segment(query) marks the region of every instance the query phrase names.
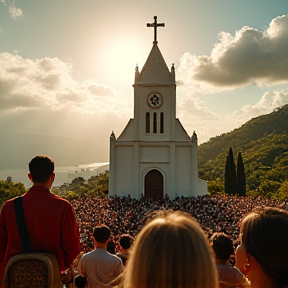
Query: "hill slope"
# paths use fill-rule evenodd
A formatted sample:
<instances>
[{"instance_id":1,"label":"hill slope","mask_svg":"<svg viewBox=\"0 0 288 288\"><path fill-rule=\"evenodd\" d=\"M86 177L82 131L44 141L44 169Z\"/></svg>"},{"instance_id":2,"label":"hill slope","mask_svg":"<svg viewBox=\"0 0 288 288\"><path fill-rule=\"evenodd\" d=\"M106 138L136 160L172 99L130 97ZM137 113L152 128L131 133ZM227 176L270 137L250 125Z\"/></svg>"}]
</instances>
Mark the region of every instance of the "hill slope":
<instances>
[{"instance_id":1,"label":"hill slope","mask_svg":"<svg viewBox=\"0 0 288 288\"><path fill-rule=\"evenodd\" d=\"M207 142L199 146L198 150L199 160L199 171L200 177L206 180L216 180L223 181L226 157L229 147L233 148L235 162L237 157L238 152L241 151L245 167L247 180L247 187L249 191L255 190L263 194L271 192L276 192L288 179L288 104L269 114L260 116L252 119L237 129L233 131L211 139Z\"/></svg>"}]
</instances>

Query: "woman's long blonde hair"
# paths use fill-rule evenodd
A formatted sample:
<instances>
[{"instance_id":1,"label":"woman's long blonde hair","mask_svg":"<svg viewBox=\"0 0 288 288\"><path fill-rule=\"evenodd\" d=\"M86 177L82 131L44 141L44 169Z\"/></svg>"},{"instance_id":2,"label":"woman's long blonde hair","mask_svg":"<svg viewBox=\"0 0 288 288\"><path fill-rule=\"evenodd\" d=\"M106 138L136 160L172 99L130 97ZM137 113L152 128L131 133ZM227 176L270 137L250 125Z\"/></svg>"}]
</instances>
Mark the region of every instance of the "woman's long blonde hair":
<instances>
[{"instance_id":1,"label":"woman's long blonde hair","mask_svg":"<svg viewBox=\"0 0 288 288\"><path fill-rule=\"evenodd\" d=\"M145 225L137 237L133 246L124 276L124 288L174 288L178 287L185 288L218 288L218 276L210 246L206 237L198 222L187 214L180 212L170 212L154 219Z\"/></svg>"}]
</instances>

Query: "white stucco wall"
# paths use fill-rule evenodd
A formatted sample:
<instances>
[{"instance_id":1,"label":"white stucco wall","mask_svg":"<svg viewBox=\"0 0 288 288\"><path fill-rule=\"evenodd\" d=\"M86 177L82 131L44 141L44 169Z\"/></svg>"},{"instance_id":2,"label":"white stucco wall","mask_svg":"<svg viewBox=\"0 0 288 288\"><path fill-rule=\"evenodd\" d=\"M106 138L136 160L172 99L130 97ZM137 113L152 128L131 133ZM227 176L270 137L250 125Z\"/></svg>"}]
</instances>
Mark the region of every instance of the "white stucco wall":
<instances>
[{"instance_id":1,"label":"white stucco wall","mask_svg":"<svg viewBox=\"0 0 288 288\"><path fill-rule=\"evenodd\" d=\"M175 193L177 193L177 195L186 196L190 196L191 192L191 180L192 182L191 175L191 146L189 147L176 147L176 151L175 172Z\"/></svg>"},{"instance_id":2,"label":"white stucco wall","mask_svg":"<svg viewBox=\"0 0 288 288\"><path fill-rule=\"evenodd\" d=\"M203 180L199 178L197 180L197 189L195 189L195 191L194 196L201 195L207 195L208 193L208 186L207 181Z\"/></svg>"},{"instance_id":3,"label":"white stucco wall","mask_svg":"<svg viewBox=\"0 0 288 288\"><path fill-rule=\"evenodd\" d=\"M161 162L168 162L170 161L169 156L169 147L167 146L148 146L150 147L141 146L139 150L140 162L150 162L154 163Z\"/></svg>"},{"instance_id":4,"label":"white stucco wall","mask_svg":"<svg viewBox=\"0 0 288 288\"><path fill-rule=\"evenodd\" d=\"M118 196L122 196L130 194L132 197L133 191L133 169L132 171L133 165L133 146L119 146L121 147L115 146L115 172L116 170L114 181L114 185L117 197Z\"/></svg>"}]
</instances>

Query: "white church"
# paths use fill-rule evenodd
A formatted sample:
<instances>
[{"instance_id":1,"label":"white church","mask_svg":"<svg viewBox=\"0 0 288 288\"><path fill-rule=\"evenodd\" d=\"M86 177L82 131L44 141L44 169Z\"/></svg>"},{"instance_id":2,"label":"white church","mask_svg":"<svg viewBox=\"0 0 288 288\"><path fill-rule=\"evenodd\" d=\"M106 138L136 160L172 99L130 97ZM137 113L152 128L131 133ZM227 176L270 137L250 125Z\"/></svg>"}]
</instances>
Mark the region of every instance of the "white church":
<instances>
[{"instance_id":1,"label":"white church","mask_svg":"<svg viewBox=\"0 0 288 288\"><path fill-rule=\"evenodd\" d=\"M154 22L146 25L154 28L154 40L152 49L141 73L136 66L134 88L134 117L130 120L118 139L112 131L110 138L109 192L109 196L130 196L137 199L144 197L153 198L168 197L172 199L178 196L188 197L208 194L207 182L198 178L197 143L197 136L195 131L191 138L185 130L180 121L176 116L176 92L175 71L173 63L170 72L167 66L158 46L157 35L157 27L164 27L164 23L158 23L155 15Z\"/></svg>"}]
</instances>

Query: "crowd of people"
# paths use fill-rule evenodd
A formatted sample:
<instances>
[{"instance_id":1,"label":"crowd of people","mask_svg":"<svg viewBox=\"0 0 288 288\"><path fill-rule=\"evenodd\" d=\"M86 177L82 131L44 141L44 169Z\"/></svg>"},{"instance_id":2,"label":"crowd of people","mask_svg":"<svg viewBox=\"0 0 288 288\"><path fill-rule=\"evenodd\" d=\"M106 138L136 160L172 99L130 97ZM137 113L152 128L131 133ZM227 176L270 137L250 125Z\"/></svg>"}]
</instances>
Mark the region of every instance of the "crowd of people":
<instances>
[{"instance_id":1,"label":"crowd of people","mask_svg":"<svg viewBox=\"0 0 288 288\"><path fill-rule=\"evenodd\" d=\"M153 211L169 210L186 212L195 218L199 223L210 239L214 232L224 232L236 242L239 235L239 223L242 217L256 207L265 207L265 206L282 208L285 205L281 202L273 201L263 197L210 196L202 196L187 198L182 197L174 199L170 199L166 198L155 200L143 198L138 200L127 197L100 198L90 197L90 198L78 196L78 197L70 201L74 208L78 225L80 230L81 244L81 251L87 252L93 249L93 243L92 238L93 228L100 224L104 224L111 228L111 241L114 241L116 251L120 250L119 243L119 237L123 234L129 234L135 238L148 219L153 217Z\"/></svg>"},{"instance_id":2,"label":"crowd of people","mask_svg":"<svg viewBox=\"0 0 288 288\"><path fill-rule=\"evenodd\" d=\"M75 288L110 288L116 286L120 288L192 288L229 288L288 288L288 214L286 204L260 197L207 196L154 199L143 198L138 200L127 197L99 198L78 196L68 201L50 192L55 175L53 158L43 155L38 155L29 162L29 178L33 185L23 196L6 201L0 212L0 287L15 287L11 283L17 282L18 287L35 287L33 283L43 278L26 268L24 277L12 277L9 268L12 259L23 253L45 252L54 257L58 272L52 275L58 288L64 285L67 288L73 286L73 270L80 274L74 280ZM235 256L234 263L228 261Z\"/></svg>"},{"instance_id":3,"label":"crowd of people","mask_svg":"<svg viewBox=\"0 0 288 288\"><path fill-rule=\"evenodd\" d=\"M131 287L154 287L168 287L173 281L182 287L190 287L187 283L195 282L196 287L217 287L215 283L218 282L220 288L236 287L241 288L252 286L249 280L246 276L248 272L243 268L248 260L243 264L243 259L235 264L235 247L241 247L240 227L241 219L256 208L274 207L275 209L284 208L285 203L270 200L262 197L211 196L186 197L179 197L175 199L151 199L143 198L138 200L127 197L99 198L86 198L79 196L71 201L76 213L76 217L80 231L82 253L88 253L96 248L92 228L101 225L107 225L111 230L110 239L107 243L106 248L110 253L115 254L121 249L119 237L125 233L136 238L126 270L121 276L122 286ZM214 251L208 255L215 255L215 262L211 261L211 258L207 258L207 254L196 253L197 244L201 246L202 252L207 250L207 246L211 246ZM202 232L206 240L195 243L198 235L201 239ZM210 278L205 277L204 269L210 270ZM188 237L187 243L184 243L182 232ZM183 251L178 246L177 242L186 247ZM202 280L194 277L196 270L199 277L203 276ZM155 223L159 220L162 226L161 230ZM186 271L190 268L194 271L191 275ZM165 263L167 270L163 270L161 264ZM184 230L189 226L194 232ZM169 270L179 272L170 275ZM78 260L74 267L77 271ZM187 259L184 255L185 253L190 255ZM190 257L194 257L196 261L191 261ZM239 255L242 249L237 249ZM188 223L184 229L184 222ZM192 216L190 220L186 215ZM206 244L209 238L210 243Z\"/></svg>"},{"instance_id":4,"label":"crowd of people","mask_svg":"<svg viewBox=\"0 0 288 288\"><path fill-rule=\"evenodd\" d=\"M122 288L140 288L144 287L165 288L175 287L188 288L194 287L205 288L288 288L288 263L287 259L288 251L288 212L283 209L276 207L257 206L240 220L239 242L235 254L232 238L223 232L214 232L210 240L197 221L190 214L179 211L159 210L147 217L144 225L138 234L129 253L129 257L124 270L119 258L107 252L107 244L111 236L110 229L105 225L98 225L93 231L94 250L84 254L80 260L79 265L80 274L88 280L84 285L75 287L82 288L87 286L91 288L110 288L115 286ZM99 275L109 268L110 281L105 281L105 277ZM229 262L230 257L236 255L236 263L234 268ZM103 262L104 255L112 259ZM85 267L83 263L93 261ZM96 265L101 267L91 269ZM93 257L98 253L99 257ZM104 278L104 282L98 280Z\"/></svg>"}]
</instances>

